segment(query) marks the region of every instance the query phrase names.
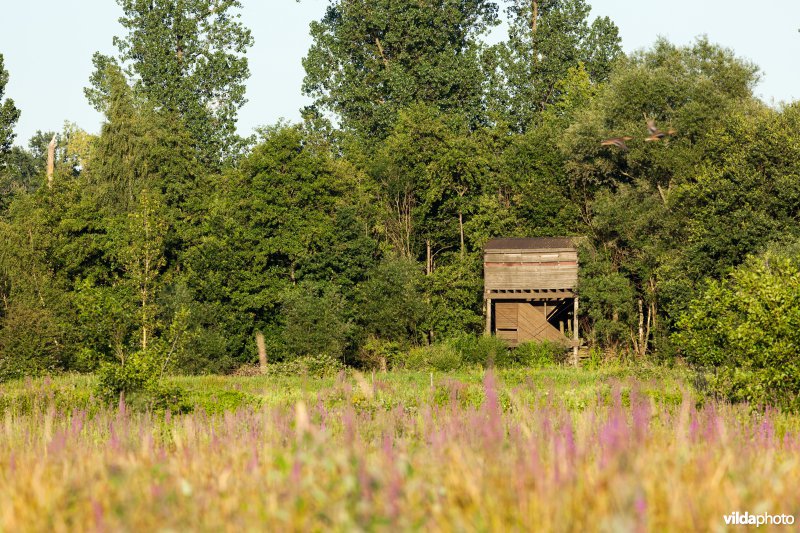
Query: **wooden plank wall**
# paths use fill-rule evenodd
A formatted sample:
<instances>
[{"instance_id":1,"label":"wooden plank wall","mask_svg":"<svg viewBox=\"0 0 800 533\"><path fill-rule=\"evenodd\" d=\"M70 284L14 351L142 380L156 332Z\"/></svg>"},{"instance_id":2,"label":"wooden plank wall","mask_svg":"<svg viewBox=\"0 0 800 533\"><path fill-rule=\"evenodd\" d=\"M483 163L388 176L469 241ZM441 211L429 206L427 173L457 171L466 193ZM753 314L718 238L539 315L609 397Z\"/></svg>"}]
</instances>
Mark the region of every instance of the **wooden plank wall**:
<instances>
[{"instance_id":1,"label":"wooden plank wall","mask_svg":"<svg viewBox=\"0 0 800 533\"><path fill-rule=\"evenodd\" d=\"M495 304L495 328L499 330L504 330L511 329L516 330L518 327L518 307L516 303L503 303L499 302Z\"/></svg>"},{"instance_id":2,"label":"wooden plank wall","mask_svg":"<svg viewBox=\"0 0 800 533\"><path fill-rule=\"evenodd\" d=\"M577 284L578 271L577 252L573 250L518 250L508 251L492 250L485 253L484 260L485 290L544 289L574 289Z\"/></svg>"},{"instance_id":3,"label":"wooden plank wall","mask_svg":"<svg viewBox=\"0 0 800 533\"><path fill-rule=\"evenodd\" d=\"M569 339L557 329L547 321L543 307L526 302L497 302L494 309L495 313L495 332L496 336L508 341L512 346L529 341L547 341L567 343Z\"/></svg>"},{"instance_id":4,"label":"wooden plank wall","mask_svg":"<svg viewBox=\"0 0 800 533\"><path fill-rule=\"evenodd\" d=\"M532 305L528 303L518 303L518 342L539 341L565 342L569 340L561 332L549 323L541 307Z\"/></svg>"}]
</instances>

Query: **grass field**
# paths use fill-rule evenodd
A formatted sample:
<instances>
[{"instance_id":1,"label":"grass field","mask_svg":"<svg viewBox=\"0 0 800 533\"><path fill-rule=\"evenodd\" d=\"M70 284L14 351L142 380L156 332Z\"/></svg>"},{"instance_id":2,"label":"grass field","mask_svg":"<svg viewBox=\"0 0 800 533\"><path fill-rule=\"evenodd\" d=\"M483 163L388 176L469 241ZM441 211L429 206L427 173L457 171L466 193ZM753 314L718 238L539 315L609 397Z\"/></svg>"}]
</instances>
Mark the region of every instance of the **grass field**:
<instances>
[{"instance_id":1,"label":"grass field","mask_svg":"<svg viewBox=\"0 0 800 533\"><path fill-rule=\"evenodd\" d=\"M220 377L174 378L194 410L184 414L135 409L125 404L107 406L93 398L93 378L80 375L0 384L0 530L94 531L191 530L413 530L650 531L725 530L724 515L738 512L800 515L800 418L723 404L699 396L681 369L650 368L586 370L559 368L488 373L477 370L446 375L422 373L352 374L326 378L296 377Z\"/></svg>"}]
</instances>

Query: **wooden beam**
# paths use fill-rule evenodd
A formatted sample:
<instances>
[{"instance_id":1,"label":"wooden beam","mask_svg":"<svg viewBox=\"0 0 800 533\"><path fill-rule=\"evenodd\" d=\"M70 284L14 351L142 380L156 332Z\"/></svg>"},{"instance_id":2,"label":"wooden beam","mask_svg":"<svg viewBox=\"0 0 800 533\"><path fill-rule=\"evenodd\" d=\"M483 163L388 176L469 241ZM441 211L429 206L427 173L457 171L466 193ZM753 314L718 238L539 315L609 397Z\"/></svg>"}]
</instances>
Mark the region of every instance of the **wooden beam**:
<instances>
[{"instance_id":1,"label":"wooden beam","mask_svg":"<svg viewBox=\"0 0 800 533\"><path fill-rule=\"evenodd\" d=\"M578 364L578 354L580 341L579 334L578 318L579 306L579 299L576 295L574 299L573 310L574 313L573 318L574 323L573 332L574 337L573 358L573 363L576 367Z\"/></svg>"},{"instance_id":2,"label":"wooden beam","mask_svg":"<svg viewBox=\"0 0 800 533\"><path fill-rule=\"evenodd\" d=\"M489 291L488 296L495 300L517 300L540 301L555 301L569 299L574 297L574 293L570 291L555 291L546 293L542 292L509 292Z\"/></svg>"},{"instance_id":3,"label":"wooden beam","mask_svg":"<svg viewBox=\"0 0 800 533\"><path fill-rule=\"evenodd\" d=\"M486 308L486 335L491 335L492 333L491 329L492 319L492 299L487 297L486 303L487 307Z\"/></svg>"}]
</instances>

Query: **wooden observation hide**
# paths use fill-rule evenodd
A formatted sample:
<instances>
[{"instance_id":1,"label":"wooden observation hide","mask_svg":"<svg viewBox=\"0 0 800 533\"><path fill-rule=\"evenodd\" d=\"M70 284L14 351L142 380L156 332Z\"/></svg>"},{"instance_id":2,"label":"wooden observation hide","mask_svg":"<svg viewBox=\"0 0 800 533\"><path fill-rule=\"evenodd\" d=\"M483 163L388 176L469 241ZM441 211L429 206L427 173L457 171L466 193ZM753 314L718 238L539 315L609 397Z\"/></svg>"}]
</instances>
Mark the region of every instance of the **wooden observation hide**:
<instances>
[{"instance_id":1,"label":"wooden observation hide","mask_svg":"<svg viewBox=\"0 0 800 533\"><path fill-rule=\"evenodd\" d=\"M529 341L548 341L559 342L574 348L573 354L576 359L579 337L577 317L578 298L575 292L578 276L577 249L570 238L500 238L491 240L485 245L484 268L486 311L486 333L504 339L512 346Z\"/></svg>"}]
</instances>

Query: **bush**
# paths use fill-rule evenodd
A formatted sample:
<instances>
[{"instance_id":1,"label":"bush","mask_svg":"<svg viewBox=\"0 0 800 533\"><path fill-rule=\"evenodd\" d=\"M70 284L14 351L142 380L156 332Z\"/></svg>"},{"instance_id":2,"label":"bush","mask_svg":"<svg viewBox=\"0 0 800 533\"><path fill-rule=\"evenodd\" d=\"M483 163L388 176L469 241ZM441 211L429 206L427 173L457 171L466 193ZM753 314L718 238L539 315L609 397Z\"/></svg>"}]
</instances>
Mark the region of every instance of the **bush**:
<instances>
[{"instance_id":1,"label":"bush","mask_svg":"<svg viewBox=\"0 0 800 533\"><path fill-rule=\"evenodd\" d=\"M371 336L367 340L358 352L358 360L365 368L385 371L399 363L402 351L400 344L392 341L387 341Z\"/></svg>"},{"instance_id":2,"label":"bush","mask_svg":"<svg viewBox=\"0 0 800 533\"><path fill-rule=\"evenodd\" d=\"M283 331L283 337L288 358L299 356L303 357L318 354L325 354L334 358L341 357L345 350L352 327L344 315L345 301L333 286L324 287L309 283L303 283L287 291L283 299L283 312L285 324Z\"/></svg>"},{"instance_id":3,"label":"bush","mask_svg":"<svg viewBox=\"0 0 800 533\"><path fill-rule=\"evenodd\" d=\"M545 367L566 362L567 348L562 344L554 342L545 341L543 342L529 342L519 345L513 352L515 362L523 366L530 367Z\"/></svg>"},{"instance_id":4,"label":"bush","mask_svg":"<svg viewBox=\"0 0 800 533\"><path fill-rule=\"evenodd\" d=\"M153 348L132 353L126 359L124 364L110 363L105 363L99 368L97 390L98 396L107 401L113 401L123 395L127 404L135 408L162 410L168 409L174 412L185 412L192 409L185 400L184 391L178 387L165 384L161 379L162 370L166 365L163 347L159 347L159 343L155 341Z\"/></svg>"},{"instance_id":5,"label":"bush","mask_svg":"<svg viewBox=\"0 0 800 533\"><path fill-rule=\"evenodd\" d=\"M503 367L511 366L514 362L508 346L506 342L494 336L479 336L465 335L450 340L449 343L460 355L464 363L470 365L480 365L484 367L490 367L494 366Z\"/></svg>"},{"instance_id":6,"label":"bush","mask_svg":"<svg viewBox=\"0 0 800 533\"><path fill-rule=\"evenodd\" d=\"M411 370L434 370L442 372L446 372L456 370L462 366L463 360L460 353L450 344L444 343L412 348L407 354L398 356L396 366Z\"/></svg>"},{"instance_id":7,"label":"bush","mask_svg":"<svg viewBox=\"0 0 800 533\"><path fill-rule=\"evenodd\" d=\"M267 369L267 373L271 375L281 375L286 376L307 375L317 377L322 377L336 375L345 368L344 364L339 360L327 354L320 354L313 356L304 356L289 360L268 365Z\"/></svg>"},{"instance_id":8,"label":"bush","mask_svg":"<svg viewBox=\"0 0 800 533\"><path fill-rule=\"evenodd\" d=\"M679 330L673 338L688 360L696 366L717 369L709 384L713 391L733 401L744 401L797 409L800 392L800 361L797 356L800 343L800 261L796 255L791 257L771 252L757 258L751 258L738 268L725 280L711 281L701 295L690 303L688 311L678 321Z\"/></svg>"},{"instance_id":9,"label":"bush","mask_svg":"<svg viewBox=\"0 0 800 533\"><path fill-rule=\"evenodd\" d=\"M5 318L0 312L0 382L27 376L36 376L53 373L63 369L67 358L63 328L58 319L48 309L38 309L34 306L14 305Z\"/></svg>"},{"instance_id":10,"label":"bush","mask_svg":"<svg viewBox=\"0 0 800 533\"><path fill-rule=\"evenodd\" d=\"M419 266L414 261L395 259L387 259L375 266L369 273L367 279L358 286L356 293L356 310L362 331L365 336L372 336L404 345L417 342L421 337L420 325L427 313L427 308L421 291L422 275Z\"/></svg>"},{"instance_id":11,"label":"bush","mask_svg":"<svg viewBox=\"0 0 800 533\"><path fill-rule=\"evenodd\" d=\"M130 393L137 392L145 388L150 378L147 372L132 362L130 364L122 365L107 363L102 366L98 372L98 395L109 401L119 397L123 393Z\"/></svg>"},{"instance_id":12,"label":"bush","mask_svg":"<svg viewBox=\"0 0 800 533\"><path fill-rule=\"evenodd\" d=\"M452 347L446 344L433 345L428 347L428 364L435 370L442 372L452 371L460 368L462 364L462 359L459 353Z\"/></svg>"}]
</instances>

